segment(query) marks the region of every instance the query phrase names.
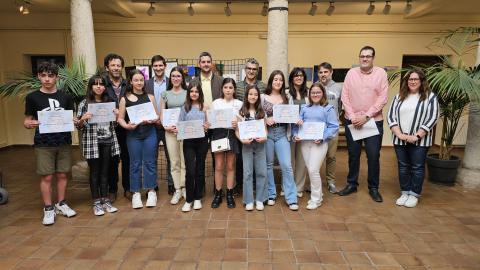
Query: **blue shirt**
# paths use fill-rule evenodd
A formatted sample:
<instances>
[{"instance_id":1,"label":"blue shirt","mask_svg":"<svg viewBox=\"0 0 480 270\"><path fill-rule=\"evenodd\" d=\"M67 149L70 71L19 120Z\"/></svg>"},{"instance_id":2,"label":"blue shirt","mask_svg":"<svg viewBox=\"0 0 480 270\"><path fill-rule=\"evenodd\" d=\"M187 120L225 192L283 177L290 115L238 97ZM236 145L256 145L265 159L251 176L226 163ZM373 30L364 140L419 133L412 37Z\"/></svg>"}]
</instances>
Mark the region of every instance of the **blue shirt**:
<instances>
[{"instance_id":1,"label":"blue shirt","mask_svg":"<svg viewBox=\"0 0 480 270\"><path fill-rule=\"evenodd\" d=\"M325 127L323 139L325 141L332 139L336 134L338 130L339 126L337 118L335 109L333 105L327 105L324 107L320 105L316 105L308 106L303 106L300 112L300 119L304 122L325 122ZM299 129L298 125L294 125L293 130L293 134L295 137L298 133L298 129Z\"/></svg>"},{"instance_id":2,"label":"blue shirt","mask_svg":"<svg viewBox=\"0 0 480 270\"><path fill-rule=\"evenodd\" d=\"M163 79L159 82L158 82L156 77L154 77L154 95L156 103L157 109L160 110L161 108L161 96L162 92L166 91L167 86L167 82L168 78L165 76L163 76Z\"/></svg>"},{"instance_id":3,"label":"blue shirt","mask_svg":"<svg viewBox=\"0 0 480 270\"><path fill-rule=\"evenodd\" d=\"M201 111L200 111L199 107L195 106L192 106L191 110L187 113L185 109L185 106L183 106L182 105L181 110L179 117L179 121L184 121L199 120L203 120L201 121L205 122L205 112Z\"/></svg>"}]
</instances>

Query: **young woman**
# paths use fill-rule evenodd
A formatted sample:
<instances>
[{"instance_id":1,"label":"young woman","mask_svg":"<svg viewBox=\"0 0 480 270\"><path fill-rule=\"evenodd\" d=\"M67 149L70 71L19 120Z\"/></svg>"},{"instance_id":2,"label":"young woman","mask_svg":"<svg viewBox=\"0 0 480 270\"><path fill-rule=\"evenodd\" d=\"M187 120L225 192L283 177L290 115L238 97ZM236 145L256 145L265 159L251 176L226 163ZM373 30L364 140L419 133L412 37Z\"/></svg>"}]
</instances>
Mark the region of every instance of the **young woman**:
<instances>
[{"instance_id":1,"label":"young woman","mask_svg":"<svg viewBox=\"0 0 480 270\"><path fill-rule=\"evenodd\" d=\"M182 208L182 212L188 212L191 210L193 202L193 209L198 210L202 208L201 200L203 196L205 183L205 161L209 146L208 138L205 134L206 137L183 140L183 154L185 159L186 173L186 201ZM208 131L208 124L206 121L206 113L207 107L204 103L204 96L200 83L191 83L188 87L186 100L184 105L182 106L179 118L179 121L202 120L204 123L204 127L205 131Z\"/></svg>"},{"instance_id":2,"label":"young woman","mask_svg":"<svg viewBox=\"0 0 480 270\"><path fill-rule=\"evenodd\" d=\"M253 174L255 171L256 189L255 203L256 209L260 211L264 209L264 202L266 198L267 183L266 178L267 174L265 144L267 137L260 137L241 140L238 128L237 127L236 134L243 145L242 151L243 169L243 201L245 204L245 210L250 211L254 209L253 182ZM239 113L240 121L261 120L263 121L265 114L261 106L260 97L260 89L255 85L248 85L246 88L244 101Z\"/></svg>"},{"instance_id":3,"label":"young woman","mask_svg":"<svg viewBox=\"0 0 480 270\"><path fill-rule=\"evenodd\" d=\"M169 154L171 167L171 174L174 182L175 192L172 197L170 204L177 205L181 198L186 198L185 181L185 164L183 150L183 141L178 141L176 135L177 131L176 126L164 126L166 133L165 132L166 146ZM164 109L180 108L184 105L187 95L185 77L183 71L180 67L174 67L171 71L167 91L162 92L161 109L162 114Z\"/></svg>"},{"instance_id":4,"label":"young woman","mask_svg":"<svg viewBox=\"0 0 480 270\"><path fill-rule=\"evenodd\" d=\"M293 172L291 162L291 153L289 140L290 134L290 124L277 124L273 119L273 106L279 104L293 104L293 99L285 93L285 81L283 72L276 70L271 73L268 82L267 87L264 93L261 97L262 102L262 106L267 117L266 122L268 129L266 148L267 166L268 194L268 205L273 206L276 201L276 190L273 172L274 154L276 155L280 165L282 173L282 187L285 193L285 200L289 206L290 210L294 211L298 210L296 185L293 176Z\"/></svg>"},{"instance_id":5,"label":"young woman","mask_svg":"<svg viewBox=\"0 0 480 270\"><path fill-rule=\"evenodd\" d=\"M336 115L335 109L333 105L328 105L326 91L322 84L317 82L311 86L308 94L309 104L301 109L299 123L294 127L293 132L294 140L300 142L301 150L309 175L311 186L311 196L306 208L310 210L318 208L321 204L323 199L322 186L320 174L320 170L326 155L328 148L328 141L333 138L338 130L339 126ZM322 139L313 140L303 140L298 135L299 126L300 126L307 122L320 122L325 123Z\"/></svg>"},{"instance_id":6,"label":"young woman","mask_svg":"<svg viewBox=\"0 0 480 270\"><path fill-rule=\"evenodd\" d=\"M142 177L143 179L143 188L148 191L146 207L152 207L156 206L157 200L155 189L157 186L157 161L156 159L157 143L155 124L158 120L144 121L140 123L132 123L129 119L126 108L133 106L151 102L156 110L154 95L150 95L145 92L145 84L143 72L134 69L130 74L127 84L125 97L121 98L119 106L119 113L118 122L123 128L127 129L127 146L130 158L130 190L133 194L132 199L132 207L135 209L142 208L143 204L141 198L140 191L142 187Z\"/></svg>"},{"instance_id":7,"label":"young woman","mask_svg":"<svg viewBox=\"0 0 480 270\"><path fill-rule=\"evenodd\" d=\"M226 166L227 190L227 194L226 199L228 208L234 208L235 204L233 190L235 183L234 175L235 173L235 158L239 150L238 140L236 138L234 129L237 125L236 115L237 115L242 105L241 101L235 98L235 94L236 84L234 80L230 78L224 78L222 85L222 89L221 98L214 100L212 104L212 110L221 109L232 109L233 111L234 119L232 119L232 129L219 128L213 129L212 136L212 140L216 140L226 138L228 138L230 149L229 151L217 152L214 154L215 166L215 188L214 197L211 206L213 208L218 208L222 201L223 192L222 188L223 182L223 173Z\"/></svg>"},{"instance_id":8,"label":"young woman","mask_svg":"<svg viewBox=\"0 0 480 270\"><path fill-rule=\"evenodd\" d=\"M107 196L108 189L109 169L112 164L112 157L120 155L120 150L115 131L115 121L100 123L88 123L93 115L88 109L88 104L109 102L108 94L105 90L105 79L99 75L94 75L89 79L86 93L86 97L79 105L76 124L77 128L82 131L82 152L84 157L87 161L90 171L90 186L93 202L93 211L95 216L102 216L105 212L112 213L117 212L117 208L113 206L111 201ZM118 114L118 110L115 108L114 113Z\"/></svg>"},{"instance_id":9,"label":"young woman","mask_svg":"<svg viewBox=\"0 0 480 270\"><path fill-rule=\"evenodd\" d=\"M307 83L305 71L301 68L295 67L291 72L289 76L289 87L288 94L293 97L293 102L295 105L299 105L299 109L302 109L308 102L308 90L306 84ZM291 150L292 166L294 170L294 178L296 182L297 192L297 197L302 197L306 180L306 168L304 159L301 153L300 144L292 140L291 145Z\"/></svg>"},{"instance_id":10,"label":"young woman","mask_svg":"<svg viewBox=\"0 0 480 270\"><path fill-rule=\"evenodd\" d=\"M425 172L425 161L428 150L432 143L432 130L437 121L439 113L437 97L430 89L424 73L421 69L412 69L403 78L399 94L396 95L391 104L388 115L388 123L393 135L393 142L398 161L398 171L401 191L401 195L396 201L396 205L403 206L411 208L416 206L421 195Z\"/></svg>"}]
</instances>

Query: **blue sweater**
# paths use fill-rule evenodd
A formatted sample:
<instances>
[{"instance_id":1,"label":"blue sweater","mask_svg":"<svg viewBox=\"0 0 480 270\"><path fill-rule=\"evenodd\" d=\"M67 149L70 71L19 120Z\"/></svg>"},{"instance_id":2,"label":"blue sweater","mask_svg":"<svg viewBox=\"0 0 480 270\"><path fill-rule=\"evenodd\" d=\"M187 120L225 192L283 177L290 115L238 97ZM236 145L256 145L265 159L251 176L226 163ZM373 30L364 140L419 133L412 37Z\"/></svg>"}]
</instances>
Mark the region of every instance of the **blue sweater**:
<instances>
[{"instance_id":1,"label":"blue sweater","mask_svg":"<svg viewBox=\"0 0 480 270\"><path fill-rule=\"evenodd\" d=\"M303 106L300 112L300 119L304 122L325 122L324 139L322 140L327 141L333 138L339 129L339 125L336 114L335 109L333 105L327 105L324 107L320 105L314 105L310 106L306 105L308 106ZM299 125L293 125L293 136L297 136L299 128Z\"/></svg>"}]
</instances>

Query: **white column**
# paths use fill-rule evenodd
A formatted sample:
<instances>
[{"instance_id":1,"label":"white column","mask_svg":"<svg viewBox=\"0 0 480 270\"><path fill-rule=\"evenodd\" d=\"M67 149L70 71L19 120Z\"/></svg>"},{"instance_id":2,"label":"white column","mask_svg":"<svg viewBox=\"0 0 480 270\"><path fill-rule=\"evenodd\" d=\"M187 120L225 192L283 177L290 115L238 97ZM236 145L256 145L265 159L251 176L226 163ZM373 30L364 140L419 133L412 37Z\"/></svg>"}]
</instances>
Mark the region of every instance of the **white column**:
<instances>
[{"instance_id":1,"label":"white column","mask_svg":"<svg viewBox=\"0 0 480 270\"><path fill-rule=\"evenodd\" d=\"M71 0L70 13L71 11L71 25L72 47L72 55L74 60L78 60L81 56L84 60L87 74L94 74L97 68L96 59L95 38L94 33L93 20L91 4L91 0Z\"/></svg>"},{"instance_id":2,"label":"white column","mask_svg":"<svg viewBox=\"0 0 480 270\"><path fill-rule=\"evenodd\" d=\"M268 27L267 50L267 79L273 70L281 70L288 78L288 5L288 0L269 0Z\"/></svg>"}]
</instances>

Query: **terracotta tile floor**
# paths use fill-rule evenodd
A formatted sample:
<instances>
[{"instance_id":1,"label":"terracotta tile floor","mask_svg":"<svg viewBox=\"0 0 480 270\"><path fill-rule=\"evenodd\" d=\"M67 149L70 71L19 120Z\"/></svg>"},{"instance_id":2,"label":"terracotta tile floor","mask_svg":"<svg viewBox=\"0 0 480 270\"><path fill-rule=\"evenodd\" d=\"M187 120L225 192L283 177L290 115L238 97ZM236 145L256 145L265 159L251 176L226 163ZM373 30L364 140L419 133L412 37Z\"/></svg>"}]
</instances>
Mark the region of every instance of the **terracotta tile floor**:
<instances>
[{"instance_id":1,"label":"terracotta tile floor","mask_svg":"<svg viewBox=\"0 0 480 270\"><path fill-rule=\"evenodd\" d=\"M33 150L27 147L0 149L0 161L10 198L9 204L0 206L0 269L187 269L364 269L392 270L397 269L480 269L480 190L468 190L458 186L448 187L425 183L424 195L417 208L411 209L395 206L394 201L398 195L398 188L395 157L391 148L382 149L381 189L385 202L380 204L374 202L369 198L366 188L366 161L362 163L360 192L348 197L340 197L325 193L324 205L315 211L305 210L308 195L301 198L299 212L290 211L280 198L275 207L268 207L262 212L246 212L240 205L241 199L237 198L237 209L230 210L223 204L216 210L210 209L212 182L211 176L207 182L207 196L202 210L185 213L180 212L181 204L172 207L166 194L166 184L162 180L158 206L152 209L132 210L129 202L121 196L115 205L120 208L119 213L96 217L92 214L88 186L84 183L71 181L68 195L69 201L79 214L71 219L58 217L55 225L46 227L41 224L42 206L38 189L38 178L35 174ZM343 187L346 174L346 149L341 149L338 154L338 186Z\"/></svg>"}]
</instances>

